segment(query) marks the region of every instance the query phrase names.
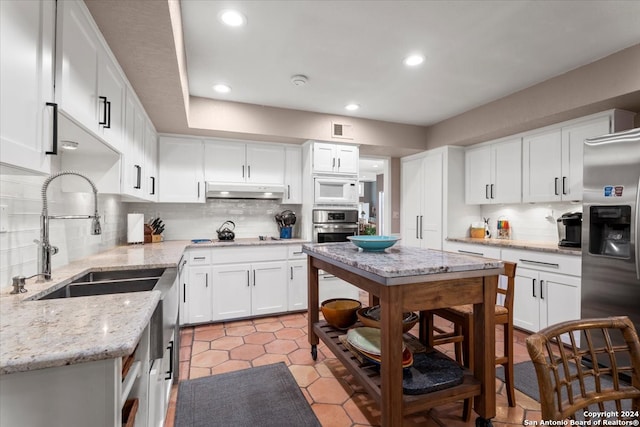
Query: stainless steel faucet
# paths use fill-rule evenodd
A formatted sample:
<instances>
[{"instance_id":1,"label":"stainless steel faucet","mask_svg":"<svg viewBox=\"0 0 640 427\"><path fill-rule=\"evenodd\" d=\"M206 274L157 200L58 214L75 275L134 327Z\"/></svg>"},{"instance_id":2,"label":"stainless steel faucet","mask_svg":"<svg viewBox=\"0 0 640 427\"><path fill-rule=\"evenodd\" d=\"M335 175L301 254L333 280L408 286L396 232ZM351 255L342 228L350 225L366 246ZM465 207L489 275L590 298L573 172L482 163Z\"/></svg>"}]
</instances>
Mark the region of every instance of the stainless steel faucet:
<instances>
[{"instance_id":1,"label":"stainless steel faucet","mask_svg":"<svg viewBox=\"0 0 640 427\"><path fill-rule=\"evenodd\" d=\"M38 245L39 256L38 257L38 275L46 281L51 280L51 257L58 252L58 248L50 244L49 237L49 219L92 219L92 224L91 235L101 235L101 227L98 212L98 207L97 188L93 182L85 176L75 171L62 171L48 177L43 183L42 192L42 200L43 206L41 216L41 227L40 240L35 241ZM75 175L85 179L90 185L94 194L94 215L64 215L50 216L48 213L47 190L50 183L55 179L64 175ZM44 281L39 278L38 281Z\"/></svg>"}]
</instances>

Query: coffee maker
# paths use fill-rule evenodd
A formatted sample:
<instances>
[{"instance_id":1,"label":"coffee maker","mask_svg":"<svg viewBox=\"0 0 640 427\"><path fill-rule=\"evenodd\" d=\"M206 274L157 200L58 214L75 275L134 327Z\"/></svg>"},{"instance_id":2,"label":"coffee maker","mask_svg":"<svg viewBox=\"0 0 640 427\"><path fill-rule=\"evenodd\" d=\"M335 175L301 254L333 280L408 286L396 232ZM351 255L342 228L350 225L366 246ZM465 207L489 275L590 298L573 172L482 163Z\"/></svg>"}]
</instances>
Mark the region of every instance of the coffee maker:
<instances>
[{"instance_id":1,"label":"coffee maker","mask_svg":"<svg viewBox=\"0 0 640 427\"><path fill-rule=\"evenodd\" d=\"M558 246L563 247L581 248L582 216L582 212L572 212L563 214L560 218L557 219L558 236L559 240Z\"/></svg>"}]
</instances>

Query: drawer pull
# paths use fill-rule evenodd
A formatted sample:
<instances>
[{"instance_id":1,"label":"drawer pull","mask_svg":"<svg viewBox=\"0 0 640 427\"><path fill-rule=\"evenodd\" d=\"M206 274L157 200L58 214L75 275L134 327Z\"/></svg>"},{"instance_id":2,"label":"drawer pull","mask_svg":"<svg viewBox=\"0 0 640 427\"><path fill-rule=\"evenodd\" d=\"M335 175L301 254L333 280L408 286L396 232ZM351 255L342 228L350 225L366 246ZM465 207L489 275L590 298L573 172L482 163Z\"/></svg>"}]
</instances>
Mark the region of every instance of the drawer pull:
<instances>
[{"instance_id":1,"label":"drawer pull","mask_svg":"<svg viewBox=\"0 0 640 427\"><path fill-rule=\"evenodd\" d=\"M484 256L484 254L482 253L471 251L462 250L458 250L459 253L466 254L481 256Z\"/></svg>"},{"instance_id":2,"label":"drawer pull","mask_svg":"<svg viewBox=\"0 0 640 427\"><path fill-rule=\"evenodd\" d=\"M519 261L523 263L527 263L537 265L554 268L560 268L559 264L555 263L551 263L538 261L523 259L519 259Z\"/></svg>"},{"instance_id":3,"label":"drawer pull","mask_svg":"<svg viewBox=\"0 0 640 427\"><path fill-rule=\"evenodd\" d=\"M194 257L193 260L203 260L207 258L203 256L202 256L200 257Z\"/></svg>"}]
</instances>

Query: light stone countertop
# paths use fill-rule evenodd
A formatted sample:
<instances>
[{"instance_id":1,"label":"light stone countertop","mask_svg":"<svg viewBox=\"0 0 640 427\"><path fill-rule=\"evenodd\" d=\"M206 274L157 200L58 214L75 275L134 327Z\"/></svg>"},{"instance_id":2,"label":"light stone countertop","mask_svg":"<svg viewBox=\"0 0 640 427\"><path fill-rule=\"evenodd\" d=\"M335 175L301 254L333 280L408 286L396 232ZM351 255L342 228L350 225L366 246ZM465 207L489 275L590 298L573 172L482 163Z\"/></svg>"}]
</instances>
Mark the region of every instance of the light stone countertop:
<instances>
[{"instance_id":1,"label":"light stone countertop","mask_svg":"<svg viewBox=\"0 0 640 427\"><path fill-rule=\"evenodd\" d=\"M221 247L276 244L301 244L305 240L297 239L271 240L262 241L256 239L237 239L232 242L216 242L195 245L190 241L169 241L140 245L122 245L73 262L59 268L54 268L51 281L38 283L35 278L26 281L26 294L10 295L11 285L6 283L0 291L0 375L125 356L133 352L160 299L160 292L156 291L36 301L36 298L62 287L89 271L95 271L176 267L185 249L197 247Z\"/></svg>"},{"instance_id":2,"label":"light stone countertop","mask_svg":"<svg viewBox=\"0 0 640 427\"><path fill-rule=\"evenodd\" d=\"M432 275L490 269L503 268L503 261L448 252L397 245L388 248L383 252L374 252L362 251L350 242L343 243L303 244L303 251L311 256L315 256L331 263L336 261L361 272L371 273L366 276L373 280L386 285L397 285L414 282L417 278Z\"/></svg>"},{"instance_id":3,"label":"light stone countertop","mask_svg":"<svg viewBox=\"0 0 640 427\"><path fill-rule=\"evenodd\" d=\"M452 242L476 244L503 248L529 250L533 251L571 255L580 257L582 253L580 248L559 247L556 242L540 242L521 240L499 239L491 238L487 239L483 238L475 238L465 237L463 238L448 238L445 240Z\"/></svg>"}]
</instances>

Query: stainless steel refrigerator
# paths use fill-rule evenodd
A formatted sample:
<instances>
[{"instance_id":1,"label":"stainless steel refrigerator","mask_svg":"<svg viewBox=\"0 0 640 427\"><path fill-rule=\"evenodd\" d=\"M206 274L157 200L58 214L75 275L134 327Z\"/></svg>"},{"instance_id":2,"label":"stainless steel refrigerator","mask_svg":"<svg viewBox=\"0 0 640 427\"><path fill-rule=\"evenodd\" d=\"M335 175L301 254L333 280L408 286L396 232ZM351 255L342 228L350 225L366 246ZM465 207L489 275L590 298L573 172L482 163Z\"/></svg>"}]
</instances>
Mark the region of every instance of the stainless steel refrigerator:
<instances>
[{"instance_id":1,"label":"stainless steel refrigerator","mask_svg":"<svg viewBox=\"0 0 640 427\"><path fill-rule=\"evenodd\" d=\"M582 287L581 318L628 315L634 323L636 328L640 332L640 253L639 249L640 207L640 127L632 130L584 140L584 175L582 242ZM607 366L606 360L598 360Z\"/></svg>"}]
</instances>

